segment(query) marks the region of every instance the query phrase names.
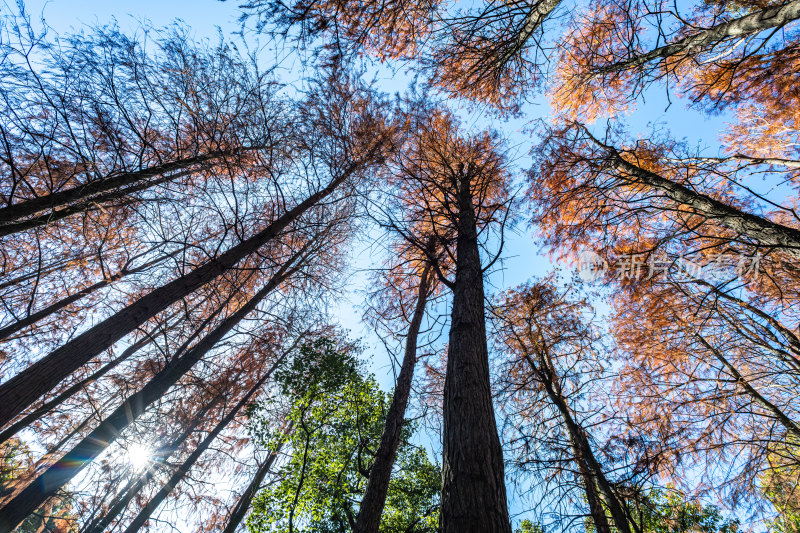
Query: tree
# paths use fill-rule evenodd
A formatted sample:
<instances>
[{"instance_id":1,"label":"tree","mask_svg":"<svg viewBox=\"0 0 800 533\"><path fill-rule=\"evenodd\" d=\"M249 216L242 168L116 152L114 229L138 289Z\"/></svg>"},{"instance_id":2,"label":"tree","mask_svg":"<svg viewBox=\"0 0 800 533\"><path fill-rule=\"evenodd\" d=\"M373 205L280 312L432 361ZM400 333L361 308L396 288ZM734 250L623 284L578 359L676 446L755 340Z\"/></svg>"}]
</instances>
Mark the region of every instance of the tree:
<instances>
[{"instance_id":1,"label":"tree","mask_svg":"<svg viewBox=\"0 0 800 533\"><path fill-rule=\"evenodd\" d=\"M543 528L539 525L533 523L530 519L525 519L521 521L520 526L514 533L544 533Z\"/></svg>"},{"instance_id":2,"label":"tree","mask_svg":"<svg viewBox=\"0 0 800 533\"><path fill-rule=\"evenodd\" d=\"M697 158L681 157L682 147L675 142L641 141L628 148L617 148L595 136L582 124L573 123L549 131L539 148L539 164L531 173L531 191L538 191L534 199L536 222L548 230L550 245L569 241L573 249L594 242L596 235L607 227L613 228L608 238L609 244L625 246L625 240L634 232L656 234L662 247L671 240L688 239L690 234L712 242L715 236L721 246L742 243L751 246L749 253L774 254L788 258L797 258L800 247L800 232L791 221L791 209L777 206L776 212L764 217L758 212L760 197L740 184L739 174L717 165L706 167ZM670 212L671 225L655 220L665 212Z\"/></svg>"},{"instance_id":3,"label":"tree","mask_svg":"<svg viewBox=\"0 0 800 533\"><path fill-rule=\"evenodd\" d=\"M323 52L336 57L369 54L384 60L416 61L418 69L429 74L430 84L450 95L489 104L502 111L517 111L519 97L541 87L546 77L547 47L545 43L544 24L561 4L560 0L519 0L502 2L490 1L457 11L449 4L436 0L413 2L348 1L332 2L314 0L293 2L278 0L253 0L244 5L245 12L242 18L255 17L260 30L294 38L302 46L321 46Z\"/></svg>"},{"instance_id":4,"label":"tree","mask_svg":"<svg viewBox=\"0 0 800 533\"><path fill-rule=\"evenodd\" d=\"M253 500L260 490L265 478L269 474L273 467L285 442L285 438L292 432L292 424L286 424L282 431L283 437L265 459L258 466L257 470L250 483L240 496L236 504L231 510L223 533L234 533L244 520L251 506Z\"/></svg>"},{"instance_id":5,"label":"tree","mask_svg":"<svg viewBox=\"0 0 800 533\"><path fill-rule=\"evenodd\" d=\"M638 517L642 525L642 531L648 533L735 533L740 529L738 520L725 520L717 507L713 505L702 505L698 502L686 501L679 492L653 489L633 506L632 514ZM587 527L587 531L594 531L592 527Z\"/></svg>"},{"instance_id":6,"label":"tree","mask_svg":"<svg viewBox=\"0 0 800 533\"><path fill-rule=\"evenodd\" d=\"M337 223L335 216L331 225L305 243L299 243L299 249L294 250L289 246L289 257L277 264L271 278L255 293L253 297L220 323L191 348L185 349L160 369L144 387L129 397L58 461L39 476L0 510L0 517L4 523L14 525L34 510L49 496L66 483L113 442L125 428L151 405L158 400L244 319L249 314L256 310L259 304L285 281L294 275L325 247L335 247L337 243L334 229Z\"/></svg>"},{"instance_id":7,"label":"tree","mask_svg":"<svg viewBox=\"0 0 800 533\"><path fill-rule=\"evenodd\" d=\"M777 516L768 523L769 530L778 533L788 533L796 531L800 528L800 498L798 498L798 484L800 478L796 453L796 447L792 445L796 440L788 439L789 444L775 451L768 459L769 469L765 470L760 479L760 487L765 496L772 504L777 512Z\"/></svg>"},{"instance_id":8,"label":"tree","mask_svg":"<svg viewBox=\"0 0 800 533\"><path fill-rule=\"evenodd\" d=\"M96 28L87 34L69 36L61 46L51 46L47 32L37 35L23 9L19 16L7 16L3 38L4 66L3 115L9 119L3 126L3 165L10 171L4 176L0 234L5 235L49 224L99 206L123 214L115 207L142 200L138 192L178 180L187 188L198 187L209 173L242 170L263 171L274 147L283 142L288 116L276 94L277 86L270 71L257 72L224 40L215 47L205 43L191 44L188 27L175 26L169 30L151 30L147 52L141 36L128 36L115 27Z\"/></svg>"},{"instance_id":9,"label":"tree","mask_svg":"<svg viewBox=\"0 0 800 533\"><path fill-rule=\"evenodd\" d=\"M408 143L397 165L402 222L393 224L407 242L414 244L420 253L431 254L427 239L434 238L441 258L429 257L439 280L453 292L446 377L444 387L442 521L443 531L510 531L505 490L502 455L491 397L484 305L483 276L495 261L482 262L480 251L495 230L502 231L507 211L506 164L498 136L486 132L470 135L461 134L455 119L445 111L420 106Z\"/></svg>"},{"instance_id":10,"label":"tree","mask_svg":"<svg viewBox=\"0 0 800 533\"><path fill-rule=\"evenodd\" d=\"M339 531L354 527L361 495L366 484L383 428L388 395L380 391L373 378L364 375L351 348L337 346L329 339L321 339L301 347L299 356L284 364L277 374L282 398L261 406L254 414L252 429L256 439L268 449L275 449L286 439L288 457L276 474L276 480L259 494L247 523L251 531ZM436 531L439 472L428 460L425 451L408 443L410 428L405 425L398 453L398 465L389 484L386 506L380 524L380 531ZM286 418L293 428L288 438L282 430L274 431L270 426L275 408L288 411ZM287 402L285 408L276 404L281 401Z\"/></svg>"},{"instance_id":11,"label":"tree","mask_svg":"<svg viewBox=\"0 0 800 533\"><path fill-rule=\"evenodd\" d=\"M282 360L288 353L284 353L278 356L270 369L261 376L251 388L233 406L229 407L222 418L172 474L163 486L139 512L126 529L126 533L134 533L140 530L149 519L152 514L170 493L184 478L202 455L226 427L255 396L271 376L273 371L279 366Z\"/></svg>"},{"instance_id":12,"label":"tree","mask_svg":"<svg viewBox=\"0 0 800 533\"><path fill-rule=\"evenodd\" d=\"M590 368L594 350L601 349L598 336L584 317L589 311L586 302L571 299L568 290L558 288L551 276L537 283L522 286L506 293L498 305L498 341L509 356L507 386L512 392L511 400L520 405L520 415L523 419L516 422L519 433L525 436L531 418L538 414L534 421L544 416L537 406L537 395L543 395L545 401L555 413L558 425L567 436L570 450L569 461L574 463L589 511L594 531L610 533L613 529L622 532L642 531L626 512L625 507L591 443L591 435L581 421L575 405L584 387L582 380L597 379ZM524 449L531 449L530 442L534 437L522 437ZM534 462L529 457L521 457L521 463ZM557 460L551 458L550 463L557 464Z\"/></svg>"},{"instance_id":13,"label":"tree","mask_svg":"<svg viewBox=\"0 0 800 533\"><path fill-rule=\"evenodd\" d=\"M69 494L61 493L50 499L40 514L30 516L15 530L19 533L41 533L47 531L58 531L71 532L76 531L76 518L72 511L72 507ZM19 471L26 471L33 462L32 454L24 442L17 439L12 439L0 444L0 493L5 493L7 489L6 482L13 481L19 476Z\"/></svg>"},{"instance_id":14,"label":"tree","mask_svg":"<svg viewBox=\"0 0 800 533\"><path fill-rule=\"evenodd\" d=\"M655 9L646 3L634 0L614 3L598 3L585 15L577 19L563 40L553 93L556 107L574 118L582 116L585 121L626 108L655 80L664 80L669 87L676 86L684 90L697 102L709 100L710 110L726 105L750 107L748 100L760 103L769 118L789 120L795 124L793 114L778 108L797 98L796 91L783 92L773 90L787 83L797 55L796 35L784 35L781 30L800 18L800 5L795 2L702 2L690 13L681 13L676 6L660 3Z\"/></svg>"},{"instance_id":15,"label":"tree","mask_svg":"<svg viewBox=\"0 0 800 533\"><path fill-rule=\"evenodd\" d=\"M417 361L417 350L418 338L428 298L435 289L433 269L423 258L418 287L416 302L409 322L402 362L385 420L384 426L380 441L375 453L375 457L369 471L368 481L353 529L357 532L377 532L389 489L392 469L401 440L405 418L405 414L410 395L414 369Z\"/></svg>"}]
</instances>

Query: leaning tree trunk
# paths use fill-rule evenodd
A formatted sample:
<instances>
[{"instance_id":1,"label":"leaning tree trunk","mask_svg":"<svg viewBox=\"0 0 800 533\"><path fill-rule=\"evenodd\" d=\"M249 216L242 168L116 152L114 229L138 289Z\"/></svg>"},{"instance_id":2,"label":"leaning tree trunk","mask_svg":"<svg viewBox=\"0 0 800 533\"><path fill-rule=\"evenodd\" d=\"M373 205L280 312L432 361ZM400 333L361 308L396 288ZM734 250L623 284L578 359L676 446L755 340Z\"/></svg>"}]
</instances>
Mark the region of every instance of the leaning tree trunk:
<instances>
[{"instance_id":1,"label":"leaning tree trunk","mask_svg":"<svg viewBox=\"0 0 800 533\"><path fill-rule=\"evenodd\" d=\"M119 356L106 364L85 378L75 383L32 411L20 418L0 432L0 444L31 424L72 396L79 390L99 379L125 361L143 347L153 341L152 332L148 332L142 338L126 348ZM216 317L233 297L233 292L226 300L204 319L202 323L183 343L173 356L178 358ZM167 322L173 317L176 313L167 318Z\"/></svg>"},{"instance_id":2,"label":"leaning tree trunk","mask_svg":"<svg viewBox=\"0 0 800 533\"><path fill-rule=\"evenodd\" d=\"M152 341L152 337L148 336L141 339L129 347L117 358L107 363L102 367L93 373L69 387L31 412L16 421L1 432L0 433L0 444L5 442L23 429L29 426L76 393L76 392L97 380L134 354L140 349Z\"/></svg>"},{"instance_id":3,"label":"leaning tree trunk","mask_svg":"<svg viewBox=\"0 0 800 533\"><path fill-rule=\"evenodd\" d=\"M156 401L222 339L271 292L285 279L295 271L296 267L289 269L289 264L299 259L296 254L274 275L267 284L242 307L225 320L180 358L172 360L139 391L128 398L96 428L79 442L57 462L39 476L0 510L0 531L11 530L68 482L84 467L104 451L121 433L131 423L150 405Z\"/></svg>"},{"instance_id":4,"label":"leaning tree trunk","mask_svg":"<svg viewBox=\"0 0 800 533\"><path fill-rule=\"evenodd\" d=\"M724 202L693 190L688 187L627 161L615 147L605 144L590 134L586 128L582 127L593 142L606 151L611 165L620 172L625 173L628 177L616 175L621 180L640 185L659 192L679 205L686 205L711 220L735 232L742 237L753 241L757 245L775 249L783 252L797 260L800 260L800 229L780 224L760 216L743 211Z\"/></svg>"},{"instance_id":5,"label":"leaning tree trunk","mask_svg":"<svg viewBox=\"0 0 800 533\"><path fill-rule=\"evenodd\" d=\"M387 414L381 440L371 467L367 486L361 502L353 531L357 533L378 533L380 520L385 504L391 473L399 444L413 378L414 369L417 359L417 340L426 305L430 287L431 267L427 265L420 277L417 301L407 335L403 361L396 383L392 401Z\"/></svg>"},{"instance_id":6,"label":"leaning tree trunk","mask_svg":"<svg viewBox=\"0 0 800 533\"><path fill-rule=\"evenodd\" d=\"M782 27L791 22L800 18L800 0L794 0L781 5L772 7L731 20L682 38L674 42L612 64L595 68L594 72L600 73L617 72L640 67L651 61L662 60L675 56L687 56L692 53L713 46L730 39L739 39L749 36L753 36L764 31Z\"/></svg>"},{"instance_id":7,"label":"leaning tree trunk","mask_svg":"<svg viewBox=\"0 0 800 533\"><path fill-rule=\"evenodd\" d=\"M470 189L470 170L462 171L459 184L457 254L447 366L444 391L443 440L443 480L441 500L441 520L443 533L511 533L511 528L508 514L502 450L497 430L491 394L484 306L483 273L480 259L473 199Z\"/></svg>"},{"instance_id":8,"label":"leaning tree trunk","mask_svg":"<svg viewBox=\"0 0 800 533\"><path fill-rule=\"evenodd\" d=\"M597 486L604 497L605 503L611 514L616 530L622 533L631 533L631 529L627 514L618 499L594 454L585 431L575 420L571 410L564 398L554 367L541 352L539 358L540 369L530 357L526 357L529 365L541 381L548 396L557 409L564 423L583 480L593 519L598 530L610 531L605 511L598 499Z\"/></svg>"},{"instance_id":9,"label":"leaning tree trunk","mask_svg":"<svg viewBox=\"0 0 800 533\"><path fill-rule=\"evenodd\" d=\"M154 290L115 314L91 328L30 366L0 386L0 427L6 424L76 370L146 321L176 302L228 271L243 259L277 236L304 213L328 196L343 182L363 166L363 162L373 157L379 147L377 145L364 159L354 162L324 188L309 196L302 202L284 214L264 229L212 260L196 268L190 272Z\"/></svg>"},{"instance_id":10,"label":"leaning tree trunk","mask_svg":"<svg viewBox=\"0 0 800 533\"><path fill-rule=\"evenodd\" d=\"M800 439L800 425L789 417L781 408L774 404L757 390L738 370L724 355L722 352L711 345L706 338L699 334L695 334L698 339L723 365L734 380L737 385L741 386L752 401L770 413L771 417L778 421L784 428L789 433L793 435L795 439Z\"/></svg>"},{"instance_id":11,"label":"leaning tree trunk","mask_svg":"<svg viewBox=\"0 0 800 533\"><path fill-rule=\"evenodd\" d=\"M203 440L199 443L197 447L178 468L163 486L139 512L129 526L125 529L125 533L135 533L139 531L152 514L189 471L217 437L228 425L263 385L283 358L279 358L272 366L240 400Z\"/></svg>"},{"instance_id":12,"label":"leaning tree trunk","mask_svg":"<svg viewBox=\"0 0 800 533\"><path fill-rule=\"evenodd\" d=\"M222 533L234 533L246 515L252 501L261 487L264 479L274 464L285 442L285 438L278 443L276 448L259 467L255 475L246 489L239 498L236 505L229 515L227 524ZM292 430L292 424L290 421L286 426L283 432L284 437L290 434Z\"/></svg>"},{"instance_id":13,"label":"leaning tree trunk","mask_svg":"<svg viewBox=\"0 0 800 533\"><path fill-rule=\"evenodd\" d=\"M0 237L44 225L77 213L93 208L100 204L119 199L157 184L167 182L197 171L202 165L233 152L230 151L215 151L209 153L179 160L136 171L123 173L46 195L22 201L0 209ZM155 180L151 180L157 176L162 176Z\"/></svg>"},{"instance_id":14,"label":"leaning tree trunk","mask_svg":"<svg viewBox=\"0 0 800 533\"><path fill-rule=\"evenodd\" d=\"M49 467L58 460L62 453L62 448L71 440L89 427L96 417L95 413L91 413L81 422L71 429L56 443L52 446L23 474L15 479L10 480L3 483L0 489L0 506L4 506L10 500L25 488L37 476L37 472Z\"/></svg>"},{"instance_id":15,"label":"leaning tree trunk","mask_svg":"<svg viewBox=\"0 0 800 533\"><path fill-rule=\"evenodd\" d=\"M595 480L589 467L588 463L582 455L581 450L574 439L570 439L572 443L573 451L578 468L578 471L584 486L584 490L589 507L590 514L597 533L613 533L600 497Z\"/></svg>"}]
</instances>

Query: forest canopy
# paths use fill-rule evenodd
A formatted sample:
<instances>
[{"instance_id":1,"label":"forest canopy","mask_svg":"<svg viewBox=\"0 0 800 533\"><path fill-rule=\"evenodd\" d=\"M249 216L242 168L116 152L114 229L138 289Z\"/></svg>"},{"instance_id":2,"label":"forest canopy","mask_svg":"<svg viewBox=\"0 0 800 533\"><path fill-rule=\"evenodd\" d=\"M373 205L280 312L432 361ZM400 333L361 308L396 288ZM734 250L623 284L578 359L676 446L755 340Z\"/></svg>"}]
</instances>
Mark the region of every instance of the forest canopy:
<instances>
[{"instance_id":1,"label":"forest canopy","mask_svg":"<svg viewBox=\"0 0 800 533\"><path fill-rule=\"evenodd\" d=\"M254 0L193 3L190 12L170 3L81 7L21 0L0 7L0 533L270 532L403 533L798 533L800 524L800 1L524 0Z\"/></svg>"}]
</instances>

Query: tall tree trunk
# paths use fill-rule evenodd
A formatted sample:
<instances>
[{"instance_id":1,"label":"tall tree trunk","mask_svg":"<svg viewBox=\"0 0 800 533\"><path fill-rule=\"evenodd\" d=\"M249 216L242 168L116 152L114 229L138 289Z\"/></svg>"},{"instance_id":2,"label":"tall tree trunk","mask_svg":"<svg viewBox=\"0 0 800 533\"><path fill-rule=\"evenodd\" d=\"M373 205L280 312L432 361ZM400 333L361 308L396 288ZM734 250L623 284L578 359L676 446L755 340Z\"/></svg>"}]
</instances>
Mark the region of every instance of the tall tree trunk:
<instances>
[{"instance_id":1,"label":"tall tree trunk","mask_svg":"<svg viewBox=\"0 0 800 533\"><path fill-rule=\"evenodd\" d=\"M479 250L473 199L470 189L471 168L463 171L459 177L457 255L447 367L444 391L443 444L443 481L441 501L442 533L511 533L511 528L508 514L502 450L497 430L491 394L485 321L483 275Z\"/></svg>"},{"instance_id":2,"label":"tall tree trunk","mask_svg":"<svg viewBox=\"0 0 800 533\"><path fill-rule=\"evenodd\" d=\"M251 482L238 500L236 505L231 512L226 526L222 533L234 533L246 515L252 501L257 494L261 486L264 479L269 472L277 458L284 444L285 440L281 440L277 447L258 468ZM284 436L288 435L292 430L292 424L288 423L284 431Z\"/></svg>"},{"instance_id":3,"label":"tall tree trunk","mask_svg":"<svg viewBox=\"0 0 800 533\"><path fill-rule=\"evenodd\" d=\"M120 356L109 362L85 378L75 383L31 412L14 422L0 433L0 444L34 422L77 392L105 375L126 360L143 347L153 341L153 334L149 332L122 352ZM189 336L175 353L173 357L179 357L215 318L231 300L234 295L232 292L222 304L205 318L199 327ZM180 313L175 313L166 319L167 322Z\"/></svg>"},{"instance_id":4,"label":"tall tree trunk","mask_svg":"<svg viewBox=\"0 0 800 533\"><path fill-rule=\"evenodd\" d=\"M42 474L0 510L0 531L13 529L70 480L87 464L92 461L112 443L128 425L156 401L222 339L272 291L298 268L289 266L299 259L296 254L273 275L267 284L243 306L220 324L180 358L172 360L139 391L128 398L96 428L78 443L56 463Z\"/></svg>"},{"instance_id":5,"label":"tall tree trunk","mask_svg":"<svg viewBox=\"0 0 800 533\"><path fill-rule=\"evenodd\" d=\"M421 275L415 309L409 326L401 369L396 382L392 401L388 411L380 443L370 470L367 486L361 502L353 531L357 533L378 533L380 520L385 504L391 473L399 444L413 378L414 369L417 359L417 340L430 289L432 267L426 266Z\"/></svg>"},{"instance_id":6,"label":"tall tree trunk","mask_svg":"<svg viewBox=\"0 0 800 533\"><path fill-rule=\"evenodd\" d=\"M381 145L377 143L364 159L352 163L324 188L309 196L302 202L281 216L266 228L217 257L186 274L154 290L107 319L101 322L41 359L0 386L0 426L4 425L76 370L147 320L209 282L217 278L279 234L309 209L331 194L342 183L376 155Z\"/></svg>"},{"instance_id":7,"label":"tall tree trunk","mask_svg":"<svg viewBox=\"0 0 800 533\"><path fill-rule=\"evenodd\" d=\"M650 51L609 65L596 68L595 72L601 73L622 71L641 66L651 61L664 59L677 55L687 55L696 50L715 45L727 40L755 35L769 29L778 28L800 18L800 1L794 0L780 6L771 7L712 27L682 38L673 43L661 46Z\"/></svg>"},{"instance_id":8,"label":"tall tree trunk","mask_svg":"<svg viewBox=\"0 0 800 533\"><path fill-rule=\"evenodd\" d=\"M0 209L0 237L9 234L43 225L90 208L95 205L122 198L132 193L156 184L173 180L196 171L198 166L231 153L231 151L216 151L183 159L141 170L119 174L115 176L90 182L57 192L12 204ZM159 180L147 181L157 176L162 176Z\"/></svg>"},{"instance_id":9,"label":"tall tree trunk","mask_svg":"<svg viewBox=\"0 0 800 533\"><path fill-rule=\"evenodd\" d=\"M169 494L185 476L216 438L227 426L263 385L286 354L286 351L257 382L239 402L229 411L209 434L199 443L197 447L176 470L165 484L139 512L129 526L125 529L125 533L135 533L140 529Z\"/></svg>"},{"instance_id":10,"label":"tall tree trunk","mask_svg":"<svg viewBox=\"0 0 800 533\"><path fill-rule=\"evenodd\" d=\"M795 259L800 260L800 229L782 225L762 217L743 211L711 197L697 192L681 184L668 179L631 163L624 159L617 149L601 142L582 127L586 134L599 146L607 151L611 164L617 169L629 175L630 177L617 176L621 179L657 190L676 203L683 205L687 205L699 213L759 245L777 249L789 255Z\"/></svg>"},{"instance_id":11,"label":"tall tree trunk","mask_svg":"<svg viewBox=\"0 0 800 533\"><path fill-rule=\"evenodd\" d=\"M610 525L600 496L598 492L597 486L588 463L583 456L580 448L574 439L570 439L571 441L579 474L583 483L585 493L589 507L590 514L597 533L613 533Z\"/></svg>"},{"instance_id":12,"label":"tall tree trunk","mask_svg":"<svg viewBox=\"0 0 800 533\"><path fill-rule=\"evenodd\" d=\"M522 52L534 34L544 23L556 7L560 4L561 0L539 0L534 3L527 16L522 27L519 30L514 40L514 45L504 54L493 63L498 66L504 66L514 58L514 56Z\"/></svg>"},{"instance_id":13,"label":"tall tree trunk","mask_svg":"<svg viewBox=\"0 0 800 533\"><path fill-rule=\"evenodd\" d=\"M538 366L527 354L526 359L533 372L539 377L549 398L558 410L563 421L583 480L593 520L599 531L611 532L604 509L597 499L597 486L600 491L611 514L616 530L622 533L631 533L631 527L627 514L619 501L594 454L585 431L575 420L571 410L563 396L560 384L554 367L543 353L539 353L539 362Z\"/></svg>"}]
</instances>

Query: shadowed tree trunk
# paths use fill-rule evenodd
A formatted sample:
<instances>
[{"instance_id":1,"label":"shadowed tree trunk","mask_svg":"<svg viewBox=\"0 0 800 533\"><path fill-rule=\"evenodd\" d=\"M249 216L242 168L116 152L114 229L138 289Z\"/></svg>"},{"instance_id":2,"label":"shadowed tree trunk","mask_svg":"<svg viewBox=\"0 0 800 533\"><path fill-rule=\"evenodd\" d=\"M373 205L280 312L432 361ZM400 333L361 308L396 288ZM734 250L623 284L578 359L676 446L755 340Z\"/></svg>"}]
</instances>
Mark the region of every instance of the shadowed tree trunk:
<instances>
[{"instance_id":1,"label":"shadowed tree trunk","mask_svg":"<svg viewBox=\"0 0 800 533\"><path fill-rule=\"evenodd\" d=\"M151 331L123 351L120 356L110 361L88 376L69 387L31 412L14 422L0 433L0 444L34 422L69 398L82 388L101 378L146 345L153 341L153 332ZM221 312L234 295L233 291L221 305L206 317L201 324L183 343L179 349L175 352L174 357L180 356L203 331ZM167 323L172 318L180 313L175 313L167 319Z\"/></svg>"},{"instance_id":2,"label":"shadowed tree trunk","mask_svg":"<svg viewBox=\"0 0 800 533\"><path fill-rule=\"evenodd\" d=\"M442 533L511 533L511 528L508 514L502 450L498 435L491 395L485 320L483 278L472 193L470 189L473 165L461 170L458 185L458 225L456 269L449 340L447 368L444 390L443 445L443 481L441 503Z\"/></svg>"},{"instance_id":3,"label":"shadowed tree trunk","mask_svg":"<svg viewBox=\"0 0 800 533\"><path fill-rule=\"evenodd\" d=\"M172 360L139 391L128 398L96 428L79 442L56 463L44 472L0 510L0 531L13 529L46 500L72 479L84 466L92 461L112 443L128 425L156 401L222 339L271 292L284 280L300 267L292 266L306 249L303 249L286 262L272 277L269 282L244 305L224 321L181 357Z\"/></svg>"},{"instance_id":4,"label":"shadowed tree trunk","mask_svg":"<svg viewBox=\"0 0 800 533\"><path fill-rule=\"evenodd\" d=\"M238 500L236 505L231 512L228 519L228 523L222 533L234 533L246 515L251 503L261 486L265 477L270 470L278 456L285 442L283 439L277 447L258 468L251 482ZM292 430L293 424L289 422L284 431L284 435L290 434Z\"/></svg>"},{"instance_id":5,"label":"shadowed tree trunk","mask_svg":"<svg viewBox=\"0 0 800 533\"><path fill-rule=\"evenodd\" d=\"M0 427L7 423L79 368L147 320L204 285L217 278L279 234L309 209L331 194L342 183L376 155L382 144L378 141L364 159L352 163L325 187L313 194L281 216L266 228L217 257L186 274L152 291L127 307L101 322L41 359L0 386Z\"/></svg>"},{"instance_id":6,"label":"shadowed tree trunk","mask_svg":"<svg viewBox=\"0 0 800 533\"><path fill-rule=\"evenodd\" d=\"M391 404L388 411L380 443L373 463L370 469L368 483L360 505L353 533L378 533L380 520L385 504L391 473L399 445L416 362L417 340L430 289L432 269L427 265L420 277L417 301L407 335L403 361L398 376Z\"/></svg>"}]
</instances>

